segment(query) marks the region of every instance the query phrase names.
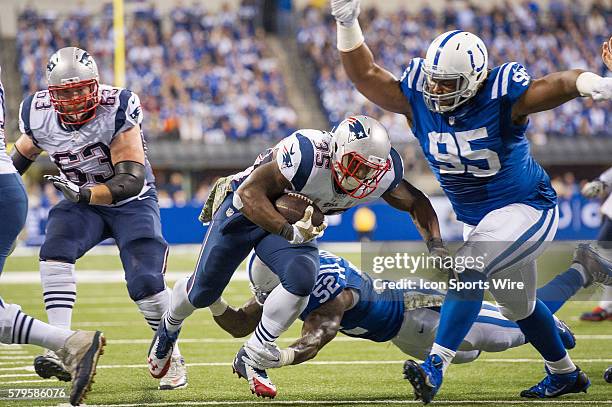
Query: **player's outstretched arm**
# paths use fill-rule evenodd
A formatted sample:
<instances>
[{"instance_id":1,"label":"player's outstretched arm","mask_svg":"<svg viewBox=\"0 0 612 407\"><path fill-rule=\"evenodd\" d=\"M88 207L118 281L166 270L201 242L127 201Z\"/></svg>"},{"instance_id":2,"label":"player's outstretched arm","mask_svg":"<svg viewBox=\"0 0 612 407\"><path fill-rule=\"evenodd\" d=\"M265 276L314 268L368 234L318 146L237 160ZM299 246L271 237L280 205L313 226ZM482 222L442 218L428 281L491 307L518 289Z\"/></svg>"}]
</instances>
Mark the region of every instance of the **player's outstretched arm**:
<instances>
[{"instance_id":1,"label":"player's outstretched arm","mask_svg":"<svg viewBox=\"0 0 612 407\"><path fill-rule=\"evenodd\" d=\"M238 338L246 336L252 333L257 326L261 318L263 307L257 303L255 297L251 297L242 307L236 309L230 306L221 298L209 307L213 315L215 322L223 329L234 337Z\"/></svg>"},{"instance_id":2,"label":"player's outstretched arm","mask_svg":"<svg viewBox=\"0 0 612 407\"><path fill-rule=\"evenodd\" d=\"M24 134L22 134L16 142L11 153L11 158L15 167L20 175L24 174L42 151L42 150L35 145L31 138Z\"/></svg>"},{"instance_id":3,"label":"player's outstretched arm","mask_svg":"<svg viewBox=\"0 0 612 407\"><path fill-rule=\"evenodd\" d=\"M341 326L340 323L345 311L352 305L353 299L353 295L349 290L345 289L342 293L332 300L324 304L320 307L309 314L304 323L302 328L301 337L288 347L294 351L294 356L292 364L300 364L315 357L320 350L336 336Z\"/></svg>"},{"instance_id":4,"label":"player's outstretched arm","mask_svg":"<svg viewBox=\"0 0 612 407\"><path fill-rule=\"evenodd\" d=\"M517 123L524 122L528 114L551 109L579 96L590 97L595 101L612 99L612 78L600 76L594 73L578 69L550 74L540 79L533 81L529 87L513 107L512 116L513 121ZM602 44L602 59L608 69L612 70L612 38Z\"/></svg>"},{"instance_id":5,"label":"player's outstretched arm","mask_svg":"<svg viewBox=\"0 0 612 407\"><path fill-rule=\"evenodd\" d=\"M386 192L381 196L388 204L397 209L409 213L423 239L429 246L438 242L442 242L441 237L438 219L429 199L424 193L403 179L395 189Z\"/></svg>"},{"instance_id":6,"label":"player's outstretched arm","mask_svg":"<svg viewBox=\"0 0 612 407\"><path fill-rule=\"evenodd\" d=\"M411 110L409 102L401 91L400 82L393 74L376 64L372 53L366 44L357 18L359 14L359 0L331 0L332 13L337 20L337 47L340 53L342 63L348 76L360 92L371 101L384 109L411 117Z\"/></svg>"}]
</instances>

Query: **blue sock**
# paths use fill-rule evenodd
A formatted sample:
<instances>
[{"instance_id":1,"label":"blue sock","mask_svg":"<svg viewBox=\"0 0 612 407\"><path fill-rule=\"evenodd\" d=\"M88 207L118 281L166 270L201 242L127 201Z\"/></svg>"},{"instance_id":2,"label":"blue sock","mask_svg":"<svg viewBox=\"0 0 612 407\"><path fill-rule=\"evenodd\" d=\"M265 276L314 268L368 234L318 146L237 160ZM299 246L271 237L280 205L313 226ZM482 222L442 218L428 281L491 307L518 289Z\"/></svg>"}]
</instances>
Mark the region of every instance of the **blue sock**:
<instances>
[{"instance_id":1,"label":"blue sock","mask_svg":"<svg viewBox=\"0 0 612 407\"><path fill-rule=\"evenodd\" d=\"M435 343L452 351L456 351L467 334L477 317L480 311L484 294L484 290L480 288L472 288L474 289L448 290L441 311L440 320L436 336ZM482 274L476 271L470 270L466 270L458 276L460 276L459 282L471 282L486 281L486 277Z\"/></svg>"},{"instance_id":2,"label":"blue sock","mask_svg":"<svg viewBox=\"0 0 612 407\"><path fill-rule=\"evenodd\" d=\"M567 353L560 338L551 312L547 306L540 300L536 300L536 305L532 314L526 318L516 322L526 337L527 341L531 343L546 361L553 362L561 360Z\"/></svg>"},{"instance_id":3,"label":"blue sock","mask_svg":"<svg viewBox=\"0 0 612 407\"><path fill-rule=\"evenodd\" d=\"M537 290L537 298L545 304L553 314L563 306L565 302L569 300L574 295L583 287L584 283L582 275L575 268L569 268L567 271L559 275L544 286Z\"/></svg>"}]
</instances>

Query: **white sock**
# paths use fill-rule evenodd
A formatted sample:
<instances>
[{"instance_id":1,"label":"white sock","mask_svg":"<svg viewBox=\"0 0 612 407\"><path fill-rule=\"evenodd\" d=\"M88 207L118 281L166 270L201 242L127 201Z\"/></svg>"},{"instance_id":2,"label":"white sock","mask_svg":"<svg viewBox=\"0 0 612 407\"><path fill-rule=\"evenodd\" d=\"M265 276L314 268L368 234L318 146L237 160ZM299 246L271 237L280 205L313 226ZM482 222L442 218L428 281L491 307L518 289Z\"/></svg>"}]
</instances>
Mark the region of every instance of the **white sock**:
<instances>
[{"instance_id":1,"label":"white sock","mask_svg":"<svg viewBox=\"0 0 612 407\"><path fill-rule=\"evenodd\" d=\"M607 312L612 314L612 286L605 286L604 289L603 295L601 301L599 302L599 306Z\"/></svg>"},{"instance_id":2,"label":"white sock","mask_svg":"<svg viewBox=\"0 0 612 407\"><path fill-rule=\"evenodd\" d=\"M157 331L160 321L166 311L168 310L170 302L170 289L166 289L158 293L137 301L136 302L140 312L144 317L146 321L153 331Z\"/></svg>"},{"instance_id":3,"label":"white sock","mask_svg":"<svg viewBox=\"0 0 612 407\"><path fill-rule=\"evenodd\" d=\"M443 372L445 373L447 368L448 368L455 356L456 352L442 346L436 343L434 343L431 348L430 355L435 355L433 354L439 355L443 362Z\"/></svg>"},{"instance_id":4,"label":"white sock","mask_svg":"<svg viewBox=\"0 0 612 407\"><path fill-rule=\"evenodd\" d=\"M61 328L70 329L72 312L76 299L76 285L75 268L74 264L56 262L40 261L40 272L43 291L43 296L49 324Z\"/></svg>"},{"instance_id":5,"label":"white sock","mask_svg":"<svg viewBox=\"0 0 612 407\"><path fill-rule=\"evenodd\" d=\"M55 327L33 318L22 312L20 306L13 304L4 304L0 303L0 334L0 342L10 344L31 344L40 346L51 350L56 351L62 347L69 336L73 335L73 331Z\"/></svg>"},{"instance_id":6,"label":"white sock","mask_svg":"<svg viewBox=\"0 0 612 407\"><path fill-rule=\"evenodd\" d=\"M273 342L284 332L289 328L307 306L309 296L301 297L288 292L282 285L278 285L269 295L266 299L263 308L263 312L261 320L254 332L247 342L250 346L261 347L264 342Z\"/></svg>"},{"instance_id":7,"label":"white sock","mask_svg":"<svg viewBox=\"0 0 612 407\"><path fill-rule=\"evenodd\" d=\"M583 286L584 288L589 280L586 271L585 271L583 266L579 263L572 263L570 266L570 268L572 268L578 271L582 278L583 284Z\"/></svg>"},{"instance_id":8,"label":"white sock","mask_svg":"<svg viewBox=\"0 0 612 407\"><path fill-rule=\"evenodd\" d=\"M551 373L556 374L565 374L573 372L576 370L576 367L570 358L569 353L568 355L567 351L565 357L555 362L545 361L546 366L547 366Z\"/></svg>"},{"instance_id":9,"label":"white sock","mask_svg":"<svg viewBox=\"0 0 612 407\"><path fill-rule=\"evenodd\" d=\"M171 333L178 331L182 325L183 321L193 313L197 308L192 305L189 300L187 290L187 285L189 277L177 281L177 282L174 286L170 298L170 306L164 318L166 329Z\"/></svg>"}]
</instances>

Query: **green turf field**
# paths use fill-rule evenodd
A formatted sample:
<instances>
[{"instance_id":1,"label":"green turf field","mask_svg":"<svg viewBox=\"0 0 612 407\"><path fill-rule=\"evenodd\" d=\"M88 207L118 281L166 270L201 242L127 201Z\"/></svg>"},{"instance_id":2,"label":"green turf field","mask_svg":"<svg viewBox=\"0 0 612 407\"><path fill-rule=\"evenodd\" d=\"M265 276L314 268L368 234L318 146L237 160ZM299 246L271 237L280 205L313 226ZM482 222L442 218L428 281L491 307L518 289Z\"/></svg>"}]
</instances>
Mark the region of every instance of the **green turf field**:
<instances>
[{"instance_id":1,"label":"green turf field","mask_svg":"<svg viewBox=\"0 0 612 407\"><path fill-rule=\"evenodd\" d=\"M215 325L208 310L198 310L187 322L181 334L181 350L189 366L189 388L166 393L156 390L157 381L149 376L144 362L152 334L128 296L123 283L80 284L73 319L73 328L103 330L109 342L101 359L93 391L87 400L91 405L117 404L133 406L212 405L248 405L263 402L250 394L247 382L232 375L230 363L244 340L232 338ZM271 404L296 405L395 405L407 403L412 399L411 386L402 379L401 368L405 356L391 344L381 344L340 336L326 347L312 363L268 371L278 388L278 397ZM535 402L524 402L517 396L521 390L534 384L543 377L543 365L538 360L538 355L528 345L507 352L482 355L475 363L451 367L434 405L502 405L501 400L511 405L529 405ZM572 395L553 401L562 405L583 405L612 404L612 384L605 383L602 378L603 369L612 364L612 322L588 323L576 321L579 313L593 306L593 302L579 301L566 304L558 315L568 322L578 337L578 347L570 354L589 375L593 384L588 394ZM33 346L0 347L0 391L13 388L66 387L63 383L39 379L31 368L33 357L41 351ZM25 312L45 320L40 284L34 283L0 285L0 293L5 301L21 304ZM88 256L78 263L78 270L121 270L119 258L107 256ZM223 296L232 304L240 304L250 296L246 281L238 281L230 284ZM37 259L33 256L10 258L4 272L38 270ZM170 255L169 271L185 271L193 267L197 253ZM23 401L0 401L0 406L58 405L63 400ZM544 259L545 268L561 270L568 261L562 256L551 254ZM284 347L300 334L298 323L279 340ZM347 254L351 261L359 264L359 255Z\"/></svg>"}]
</instances>

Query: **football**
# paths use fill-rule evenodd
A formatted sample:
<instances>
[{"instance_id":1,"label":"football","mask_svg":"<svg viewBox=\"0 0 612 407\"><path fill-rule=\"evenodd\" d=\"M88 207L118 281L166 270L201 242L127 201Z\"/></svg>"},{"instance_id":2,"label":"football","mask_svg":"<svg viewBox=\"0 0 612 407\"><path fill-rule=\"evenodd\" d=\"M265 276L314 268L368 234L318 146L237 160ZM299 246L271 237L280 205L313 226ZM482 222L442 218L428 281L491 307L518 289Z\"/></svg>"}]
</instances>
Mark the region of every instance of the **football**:
<instances>
[{"instance_id":1,"label":"football","mask_svg":"<svg viewBox=\"0 0 612 407\"><path fill-rule=\"evenodd\" d=\"M314 209L312 217L312 223L314 226L318 226L322 224L324 220L324 216L321 210L306 196L296 193L290 192L279 197L275 202L275 207L287 220L291 224L293 224L300 220L304 216L304 212L309 205L312 205Z\"/></svg>"}]
</instances>

